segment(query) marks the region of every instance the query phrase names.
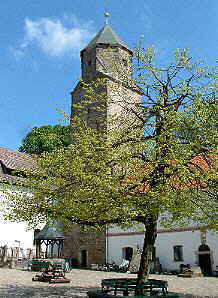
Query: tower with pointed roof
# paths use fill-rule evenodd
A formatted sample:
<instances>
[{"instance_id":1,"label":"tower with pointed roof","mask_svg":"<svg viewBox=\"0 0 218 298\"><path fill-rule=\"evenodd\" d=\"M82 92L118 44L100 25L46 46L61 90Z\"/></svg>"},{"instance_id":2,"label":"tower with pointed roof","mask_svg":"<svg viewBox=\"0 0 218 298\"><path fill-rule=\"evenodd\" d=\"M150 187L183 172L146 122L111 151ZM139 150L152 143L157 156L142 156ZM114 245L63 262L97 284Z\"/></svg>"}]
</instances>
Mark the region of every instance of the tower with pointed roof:
<instances>
[{"instance_id":1,"label":"tower with pointed roof","mask_svg":"<svg viewBox=\"0 0 218 298\"><path fill-rule=\"evenodd\" d=\"M122 108L120 107L120 103L123 98L128 98L128 101L135 101L139 102L141 95L138 89L128 84L132 76L132 62L133 52L117 35L106 22L102 29L99 32L81 52L82 81L80 81L72 92L72 116L77 112L75 107L80 101L84 94L83 82L86 83L90 83L99 78L105 78L104 83L103 90L107 95L107 99L113 97L113 103L108 100L107 111L103 112L104 118L107 123L107 114L122 113ZM80 266L89 266L92 264L103 264L106 260L106 240L105 233L83 232L79 227L75 227L70 235L67 236L65 240L65 257L71 257L74 263ZM88 118L88 125L93 125L97 116L95 112L90 111ZM115 92L116 89L120 89L118 93Z\"/></svg>"},{"instance_id":2,"label":"tower with pointed roof","mask_svg":"<svg viewBox=\"0 0 218 298\"><path fill-rule=\"evenodd\" d=\"M121 98L127 98L134 102L140 102L140 92L130 84L132 76L132 62L133 52L118 36L107 23L103 27L84 49L81 52L81 59L82 81L79 82L72 93L72 117L76 111L75 107L80 101L84 93L82 82L89 83L99 78L105 78L105 83L102 91L107 95L108 99L112 97L117 100L113 100L113 104L108 104L105 121L107 121L107 114L123 113L120 106ZM88 117L91 125L95 122L96 113L90 111ZM119 90L119 92L115 92L115 90Z\"/></svg>"},{"instance_id":3,"label":"tower with pointed roof","mask_svg":"<svg viewBox=\"0 0 218 298\"><path fill-rule=\"evenodd\" d=\"M110 76L115 79L118 79L122 77L122 74L127 73L131 76L132 52L128 47L118 36L111 28L108 24L105 24L103 28L99 32L91 41L81 52L82 78L84 82L89 82L96 79L100 74L104 74Z\"/></svg>"}]
</instances>

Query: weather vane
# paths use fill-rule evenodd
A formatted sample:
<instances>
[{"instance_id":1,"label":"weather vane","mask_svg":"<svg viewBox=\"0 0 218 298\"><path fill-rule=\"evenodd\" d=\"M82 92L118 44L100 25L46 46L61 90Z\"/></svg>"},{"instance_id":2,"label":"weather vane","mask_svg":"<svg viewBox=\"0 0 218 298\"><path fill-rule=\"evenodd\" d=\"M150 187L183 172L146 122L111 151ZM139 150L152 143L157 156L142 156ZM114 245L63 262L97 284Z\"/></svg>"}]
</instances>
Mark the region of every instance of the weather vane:
<instances>
[{"instance_id":1,"label":"weather vane","mask_svg":"<svg viewBox=\"0 0 218 298\"><path fill-rule=\"evenodd\" d=\"M105 9L104 13L105 21L106 26L108 23L108 19L110 15L109 11L106 9Z\"/></svg>"}]
</instances>

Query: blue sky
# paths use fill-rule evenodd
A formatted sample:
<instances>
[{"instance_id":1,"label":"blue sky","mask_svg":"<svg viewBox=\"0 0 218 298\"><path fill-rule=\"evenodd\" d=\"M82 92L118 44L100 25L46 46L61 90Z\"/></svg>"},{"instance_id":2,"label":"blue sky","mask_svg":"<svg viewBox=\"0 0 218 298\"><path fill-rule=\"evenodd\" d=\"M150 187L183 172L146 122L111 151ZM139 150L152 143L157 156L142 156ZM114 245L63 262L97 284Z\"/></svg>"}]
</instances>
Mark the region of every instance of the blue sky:
<instances>
[{"instance_id":1,"label":"blue sky","mask_svg":"<svg viewBox=\"0 0 218 298\"><path fill-rule=\"evenodd\" d=\"M62 123L62 117L56 109L63 109L68 112L70 111L70 94L80 77L80 61L79 52L101 28L104 23L103 13L105 8L109 9L111 16L109 22L112 28L128 46L133 48L142 35L144 36L144 47L154 46L157 50L159 57L162 61L167 61L175 48L188 48L193 58L203 58L207 64L214 64L217 58L218 38L217 30L218 26L218 0L210 0L97 0L8 0L0 3L0 76L1 80L0 101L0 146L17 150L21 144L22 139L32 127L44 125Z\"/></svg>"}]
</instances>

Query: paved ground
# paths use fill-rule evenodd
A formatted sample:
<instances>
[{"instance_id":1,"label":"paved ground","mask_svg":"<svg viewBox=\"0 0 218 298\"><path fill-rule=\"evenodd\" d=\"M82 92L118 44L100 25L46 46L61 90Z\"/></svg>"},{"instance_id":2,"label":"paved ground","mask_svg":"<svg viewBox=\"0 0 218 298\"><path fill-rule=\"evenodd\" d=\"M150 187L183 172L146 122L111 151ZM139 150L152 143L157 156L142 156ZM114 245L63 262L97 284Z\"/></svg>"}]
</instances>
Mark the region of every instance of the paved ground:
<instances>
[{"instance_id":1,"label":"paved ground","mask_svg":"<svg viewBox=\"0 0 218 298\"><path fill-rule=\"evenodd\" d=\"M86 297L86 292L91 289L98 288L103 278L134 277L136 276L132 274L130 275L124 273L104 272L74 269L66 276L71 279L71 284L51 284L36 282L32 282L32 277L36 273L14 269L0 269L0 298L17 297L32 297L37 298L42 297L46 298L71 297ZM218 278L213 277L195 278L185 279L174 276L158 275L152 275L149 277L159 279L168 280L169 284L169 290L185 294L180 297L192 298L197 297L218 298Z\"/></svg>"}]
</instances>

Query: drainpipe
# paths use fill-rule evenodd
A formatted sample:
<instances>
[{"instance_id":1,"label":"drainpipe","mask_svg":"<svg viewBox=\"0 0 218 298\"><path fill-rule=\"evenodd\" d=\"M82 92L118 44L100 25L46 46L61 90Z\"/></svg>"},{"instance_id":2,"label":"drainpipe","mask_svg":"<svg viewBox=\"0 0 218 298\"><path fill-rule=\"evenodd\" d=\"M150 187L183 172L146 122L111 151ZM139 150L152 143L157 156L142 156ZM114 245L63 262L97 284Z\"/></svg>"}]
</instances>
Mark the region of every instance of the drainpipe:
<instances>
[{"instance_id":1,"label":"drainpipe","mask_svg":"<svg viewBox=\"0 0 218 298\"><path fill-rule=\"evenodd\" d=\"M108 249L109 251L108 244L108 239L109 241L108 236L108 227L106 227L106 263L108 263L108 256L109 252Z\"/></svg>"}]
</instances>

